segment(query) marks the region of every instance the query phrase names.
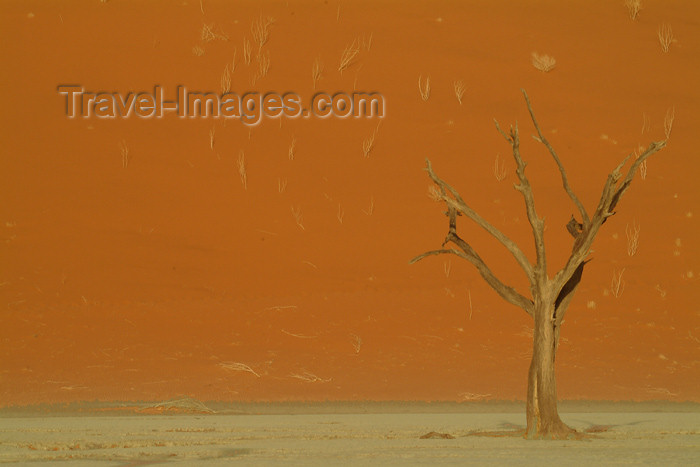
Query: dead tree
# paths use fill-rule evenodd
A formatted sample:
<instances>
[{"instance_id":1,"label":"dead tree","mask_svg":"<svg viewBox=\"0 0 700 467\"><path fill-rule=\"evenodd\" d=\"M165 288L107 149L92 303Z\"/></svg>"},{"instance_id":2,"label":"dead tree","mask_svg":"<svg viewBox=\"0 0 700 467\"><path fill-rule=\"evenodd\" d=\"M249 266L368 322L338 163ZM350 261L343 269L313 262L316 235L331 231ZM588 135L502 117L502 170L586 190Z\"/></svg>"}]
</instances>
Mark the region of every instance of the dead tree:
<instances>
[{"instance_id":1,"label":"dead tree","mask_svg":"<svg viewBox=\"0 0 700 467\"><path fill-rule=\"evenodd\" d=\"M434 173L430 160L426 160L428 175L436 186L435 197L446 204L449 229L441 249L430 251L418 256L410 262L414 263L430 255L451 254L463 258L474 265L484 280L506 301L521 308L534 319L533 353L529 369L526 405L527 426L525 436L529 438L566 438L578 435L576 431L564 424L558 415L555 376L555 358L561 326L568 307L580 282L594 240L601 226L612 215L621 198L628 189L639 166L650 156L665 147L666 141L654 142L634 161L623 179L621 171L632 155L624 159L608 176L596 209L591 217L570 186L566 172L559 157L540 129L527 94L522 90L537 135L532 137L545 146L558 166L564 189L580 214L581 223L573 217L566 227L573 238L573 246L568 261L552 278L548 277L544 232L544 219L538 216L532 189L525 172L526 164L520 155L520 141L517 123L506 134L496 120L496 128L511 146L519 182L514 188L523 195L528 220L535 240L536 261L533 265L518 245L471 208L455 189ZM530 298L526 297L497 278L470 244L458 235L456 218L461 215L470 219L498 240L513 256L528 278L530 286Z\"/></svg>"}]
</instances>

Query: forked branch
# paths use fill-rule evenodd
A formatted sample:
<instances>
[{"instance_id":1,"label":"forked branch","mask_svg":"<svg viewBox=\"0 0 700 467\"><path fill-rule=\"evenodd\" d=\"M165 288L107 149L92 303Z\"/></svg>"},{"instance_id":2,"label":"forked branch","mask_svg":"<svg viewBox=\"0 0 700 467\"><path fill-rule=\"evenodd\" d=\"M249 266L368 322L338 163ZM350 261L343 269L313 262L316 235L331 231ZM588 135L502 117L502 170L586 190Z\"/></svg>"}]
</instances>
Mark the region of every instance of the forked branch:
<instances>
[{"instance_id":1,"label":"forked branch","mask_svg":"<svg viewBox=\"0 0 700 467\"><path fill-rule=\"evenodd\" d=\"M545 145L555 161L559 169L561 175L563 186L568 195L578 209L581 214L584 228L586 227L591 223L589 217L585 208L579 199L573 191L569 184L567 175L564 167L555 150L543 134L536 119L528 96L525 90L521 89L526 101L527 107L533 124L539 136L534 138Z\"/></svg>"},{"instance_id":2,"label":"forked branch","mask_svg":"<svg viewBox=\"0 0 700 467\"><path fill-rule=\"evenodd\" d=\"M428 256L443 254L453 254L467 260L474 265L485 280L500 296L510 303L520 307L530 314L534 314L533 300L525 297L499 280L472 247L457 234L456 218L459 214L468 217L506 247L527 275L533 297L544 292L552 292L556 298L553 318L558 332L567 309L580 282L587 257L590 253L592 244L601 226L614 212L615 208L630 185L638 168L652 155L665 147L666 141L653 142L632 164L623 179L622 170L632 155L624 159L608 176L597 207L591 218L570 186L566 172L556 152L542 133L527 95L523 90L529 113L538 135L535 139L545 145L559 168L564 189L581 214L583 224L579 224L573 216L566 227L575 239L570 257L562 269L550 280L546 273L546 254L544 240L544 220L538 217L531 185L525 174L526 164L521 157L519 134L517 124L506 133L496 121L496 128L511 146L519 182L515 187L523 196L536 247L537 263L533 266L519 247L509 238L468 206L457 191L433 172L430 160L426 159L426 170L437 188L433 193L436 199L445 202L449 219L449 231L441 249L427 252L410 261L414 263ZM457 248L444 248L447 243L453 243Z\"/></svg>"},{"instance_id":3,"label":"forked branch","mask_svg":"<svg viewBox=\"0 0 700 467\"><path fill-rule=\"evenodd\" d=\"M428 251L412 259L408 264L412 264L426 257L435 255L446 254L453 254L466 260L473 264L477 269L484 280L505 300L512 304L521 308L531 315L533 314L533 302L519 293L513 288L506 285L496 277L478 254L474 251L472 247L462 240L453 239L452 241L460 246L463 251L452 248Z\"/></svg>"},{"instance_id":4,"label":"forked branch","mask_svg":"<svg viewBox=\"0 0 700 467\"><path fill-rule=\"evenodd\" d=\"M620 198L629 187L639 166L649 157L662 149L666 146L666 141L660 141L658 142L652 142L642 155L639 156L633 163L628 171L626 176L615 193L613 200L609 209L611 213L619 201ZM626 160L629 159L630 155Z\"/></svg>"},{"instance_id":5,"label":"forked branch","mask_svg":"<svg viewBox=\"0 0 700 467\"><path fill-rule=\"evenodd\" d=\"M533 302L520 294L513 288L505 285L501 280L497 278L483 260L467 242L460 238L457 233L456 220L458 213L456 206L448 204L449 230L448 234L443 243L443 247L449 243L453 243L459 247L461 251L450 248L446 248L430 251L413 258L408 264L412 264L428 256L443 254L453 254L462 258L472 263L477 269L482 277L504 300L525 310L528 314L533 315ZM446 187L438 185L440 194L445 199L447 198Z\"/></svg>"},{"instance_id":6,"label":"forked branch","mask_svg":"<svg viewBox=\"0 0 700 467\"><path fill-rule=\"evenodd\" d=\"M426 169L431 179L438 186L441 198L446 203L448 207L453 209L469 218L485 230L505 246L514 257L526 274L531 283L534 279L534 273L533 268L526 256L513 240L509 238L498 229L483 218L466 204L458 192L434 173L430 160L426 158Z\"/></svg>"},{"instance_id":7,"label":"forked branch","mask_svg":"<svg viewBox=\"0 0 700 467\"><path fill-rule=\"evenodd\" d=\"M602 224L615 213L614 209L631 184L635 174L641 164L649 157L665 147L666 141L652 142L642 155L637 158L629 168L625 177L620 181L622 177L622 169L632 155L627 156L608 176L602 192L600 200L591 220L589 227L584 229L574 243L571 255L565 266L556 274L553 280L556 287L559 291L582 263L589 253L593 242Z\"/></svg>"},{"instance_id":8,"label":"forked branch","mask_svg":"<svg viewBox=\"0 0 700 467\"><path fill-rule=\"evenodd\" d=\"M409 262L412 264L428 256L443 254L453 254L467 260L475 266L484 280L505 300L525 310L528 314L533 315L533 302L520 294L513 288L505 285L501 280L497 278L473 248L457 234L456 218L459 213L468 217L492 235L510 251L523 268L531 282L535 279L532 267L523 253L514 242L480 216L467 205L456 190L440 178L433 172L430 160L426 159L426 169L430 177L437 186L436 194L439 199L445 201L448 210L449 224L449 232L443 243L443 247L448 243L454 243L460 250L443 248L444 249L430 251L414 258Z\"/></svg>"},{"instance_id":9,"label":"forked branch","mask_svg":"<svg viewBox=\"0 0 700 467\"><path fill-rule=\"evenodd\" d=\"M544 241L544 220L539 218L536 212L534 196L530 183L525 174L526 163L523 160L520 154L519 145L520 144L518 127L516 122L515 128L511 127L508 135L504 132L497 121L495 121L496 128L511 146L516 165L516 173L520 182L515 188L522 193L525 203L527 216L532 229L535 244L537 259L537 263L535 271L537 277L540 279L546 278L546 253ZM535 283L531 278L531 284Z\"/></svg>"}]
</instances>

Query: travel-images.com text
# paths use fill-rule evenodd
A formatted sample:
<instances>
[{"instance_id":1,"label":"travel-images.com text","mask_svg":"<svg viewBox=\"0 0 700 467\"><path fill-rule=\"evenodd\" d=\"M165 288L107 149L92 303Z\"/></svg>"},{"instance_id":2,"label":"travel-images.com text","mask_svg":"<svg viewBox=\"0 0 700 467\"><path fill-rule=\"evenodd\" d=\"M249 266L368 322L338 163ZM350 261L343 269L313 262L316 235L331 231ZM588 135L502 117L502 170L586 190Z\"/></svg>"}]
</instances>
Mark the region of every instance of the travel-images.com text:
<instances>
[{"instance_id":1,"label":"travel-images.com text","mask_svg":"<svg viewBox=\"0 0 700 467\"><path fill-rule=\"evenodd\" d=\"M166 101L163 87L155 85L152 92L130 92L123 94L116 92L98 92L86 91L81 85L59 85L57 89L58 93L65 96L65 113L68 118L127 118L133 116L140 118L161 118L171 115L181 118L211 118L240 119L243 124L251 126L258 125L263 119L311 117L320 118L385 118L385 99L380 93L374 92L330 93L320 92L313 95L307 108L302 105L303 100L297 93L289 92L282 94L275 92L260 93L256 92L248 92L241 95L231 92L220 94L209 92L191 92L184 86L178 86L175 98Z\"/></svg>"}]
</instances>

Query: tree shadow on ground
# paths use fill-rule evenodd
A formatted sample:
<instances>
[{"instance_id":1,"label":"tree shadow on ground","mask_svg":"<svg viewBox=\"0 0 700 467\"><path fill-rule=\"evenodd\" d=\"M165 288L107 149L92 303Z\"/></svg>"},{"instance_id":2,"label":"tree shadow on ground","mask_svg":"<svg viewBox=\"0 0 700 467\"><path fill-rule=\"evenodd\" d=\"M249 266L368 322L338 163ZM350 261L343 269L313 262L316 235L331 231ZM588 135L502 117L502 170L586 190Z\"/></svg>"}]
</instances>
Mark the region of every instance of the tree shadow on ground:
<instances>
[{"instance_id":1,"label":"tree shadow on ground","mask_svg":"<svg viewBox=\"0 0 700 467\"><path fill-rule=\"evenodd\" d=\"M483 437L510 438L526 438L527 431L525 426L508 422L501 422L499 425L500 430L487 431L475 430L463 435L466 437L476 436ZM592 425L581 431L575 430L564 440L588 440L592 438L597 438L594 433L601 433L609 430L612 426Z\"/></svg>"},{"instance_id":2,"label":"tree shadow on ground","mask_svg":"<svg viewBox=\"0 0 700 467\"><path fill-rule=\"evenodd\" d=\"M474 436L483 437L506 438L526 438L526 427L522 425L503 421L498 426L499 430L492 430L488 431L482 430L476 430L468 432L460 437L470 437ZM636 425L641 423L653 421L654 420L644 420L620 424L601 425L585 420L574 420L577 422L588 425L584 430L575 430L566 440L589 440L599 438L596 434L612 431L616 427ZM421 436L420 439L454 439L457 437L447 433L430 432Z\"/></svg>"},{"instance_id":3,"label":"tree shadow on ground","mask_svg":"<svg viewBox=\"0 0 700 467\"><path fill-rule=\"evenodd\" d=\"M586 433L598 433L610 431L615 427L630 426L637 425L643 423L649 422L653 422L655 420L642 420L625 423L616 424L602 425L595 424L587 420L574 420L574 421L582 423L589 425L584 431Z\"/></svg>"}]
</instances>

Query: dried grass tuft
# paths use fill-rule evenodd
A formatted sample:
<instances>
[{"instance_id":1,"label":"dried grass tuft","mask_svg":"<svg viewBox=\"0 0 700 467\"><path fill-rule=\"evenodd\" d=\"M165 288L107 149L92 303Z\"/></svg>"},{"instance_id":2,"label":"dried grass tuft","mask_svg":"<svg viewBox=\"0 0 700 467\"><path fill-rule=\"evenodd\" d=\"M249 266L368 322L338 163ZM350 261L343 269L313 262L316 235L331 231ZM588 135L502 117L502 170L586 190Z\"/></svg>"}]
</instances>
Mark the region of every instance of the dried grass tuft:
<instances>
[{"instance_id":1,"label":"dried grass tuft","mask_svg":"<svg viewBox=\"0 0 700 467\"><path fill-rule=\"evenodd\" d=\"M292 378L299 379L303 381L311 383L312 382L324 382L322 383L331 382L332 378L325 379L321 378L314 374L307 371L302 371L302 373L292 374L289 376Z\"/></svg>"},{"instance_id":2,"label":"dried grass tuft","mask_svg":"<svg viewBox=\"0 0 700 467\"><path fill-rule=\"evenodd\" d=\"M429 99L431 90L430 81L430 77L429 75L423 83L422 79L422 74L418 80L418 84L419 92L423 101L427 101Z\"/></svg>"},{"instance_id":3,"label":"dried grass tuft","mask_svg":"<svg viewBox=\"0 0 700 467\"><path fill-rule=\"evenodd\" d=\"M231 72L229 68L229 64L226 64L221 77L220 83L221 89L221 93L224 94L228 93L231 89Z\"/></svg>"},{"instance_id":4,"label":"dried grass tuft","mask_svg":"<svg viewBox=\"0 0 700 467\"><path fill-rule=\"evenodd\" d=\"M673 35L672 27L664 22L659 28L657 32L658 38L663 52L668 53L672 44L677 42Z\"/></svg>"},{"instance_id":5,"label":"dried grass tuft","mask_svg":"<svg viewBox=\"0 0 700 467\"><path fill-rule=\"evenodd\" d=\"M622 270L618 271L614 270L611 282L611 292L615 298L619 298L624 291L625 283L623 279L623 276L625 269L624 267Z\"/></svg>"},{"instance_id":6,"label":"dried grass tuft","mask_svg":"<svg viewBox=\"0 0 700 467\"><path fill-rule=\"evenodd\" d=\"M296 152L296 144L297 140L295 136L293 136L288 151L288 156L289 160L294 160L294 159Z\"/></svg>"},{"instance_id":7,"label":"dried grass tuft","mask_svg":"<svg viewBox=\"0 0 700 467\"><path fill-rule=\"evenodd\" d=\"M125 140L122 140L119 144L121 156L122 156L122 164L123 168L127 168L130 159L129 156L129 149Z\"/></svg>"},{"instance_id":8,"label":"dried grass tuft","mask_svg":"<svg viewBox=\"0 0 700 467\"><path fill-rule=\"evenodd\" d=\"M323 64L320 60L320 58L316 58L313 64L312 69L313 88L316 89L317 84L320 79L321 79L323 71Z\"/></svg>"},{"instance_id":9,"label":"dried grass tuft","mask_svg":"<svg viewBox=\"0 0 700 467\"><path fill-rule=\"evenodd\" d=\"M465 92L465 87L463 81L459 80L458 80L454 82L454 89L456 97L460 105L462 105L462 102L463 96Z\"/></svg>"},{"instance_id":10,"label":"dried grass tuft","mask_svg":"<svg viewBox=\"0 0 700 467\"><path fill-rule=\"evenodd\" d=\"M252 46L250 42L247 38L244 37L243 42L243 51L244 61L246 65L250 65L251 61L251 58Z\"/></svg>"},{"instance_id":11,"label":"dried grass tuft","mask_svg":"<svg viewBox=\"0 0 700 467\"><path fill-rule=\"evenodd\" d=\"M243 363L237 362L223 362L218 364L221 367L228 370L248 372L254 375L260 379L260 375L256 372L249 366Z\"/></svg>"},{"instance_id":12,"label":"dried grass tuft","mask_svg":"<svg viewBox=\"0 0 700 467\"><path fill-rule=\"evenodd\" d=\"M642 8L641 4L641 0L626 0L625 5L627 8L630 19L634 21L638 19L639 14Z\"/></svg>"},{"instance_id":13,"label":"dried grass tuft","mask_svg":"<svg viewBox=\"0 0 700 467\"><path fill-rule=\"evenodd\" d=\"M505 162L500 162L500 156L498 153L495 158L493 172L495 177L499 182L505 179L507 174L505 166Z\"/></svg>"},{"instance_id":14,"label":"dried grass tuft","mask_svg":"<svg viewBox=\"0 0 700 467\"><path fill-rule=\"evenodd\" d=\"M241 181L243 186L246 191L247 189L247 166L244 152L242 149L239 153L238 162L238 169Z\"/></svg>"},{"instance_id":15,"label":"dried grass tuft","mask_svg":"<svg viewBox=\"0 0 700 467\"><path fill-rule=\"evenodd\" d=\"M303 224L303 219L301 210L300 206L295 207L293 206L292 205L291 210L294 218L297 225L303 230L305 230L305 228Z\"/></svg>"},{"instance_id":16,"label":"dried grass tuft","mask_svg":"<svg viewBox=\"0 0 700 467\"><path fill-rule=\"evenodd\" d=\"M627 252L630 257L635 255L638 249L639 243L640 226L634 221L631 228L629 224L626 225L627 247Z\"/></svg>"},{"instance_id":17,"label":"dried grass tuft","mask_svg":"<svg viewBox=\"0 0 700 467\"><path fill-rule=\"evenodd\" d=\"M360 51L360 47L356 38L351 44L346 47L341 55L341 58L338 70L342 75L342 72L354 64Z\"/></svg>"},{"instance_id":18,"label":"dried grass tuft","mask_svg":"<svg viewBox=\"0 0 700 467\"><path fill-rule=\"evenodd\" d=\"M268 42L270 33L270 27L274 22L274 18L268 17L263 18L262 15L260 18L254 21L251 25L251 31L253 38L254 42L258 45L258 54L260 54L263 46Z\"/></svg>"},{"instance_id":19,"label":"dried grass tuft","mask_svg":"<svg viewBox=\"0 0 700 467\"><path fill-rule=\"evenodd\" d=\"M552 56L546 55L541 55L535 52L531 53L531 61L534 67L539 70L544 72L548 72L555 68L556 64L556 60Z\"/></svg>"},{"instance_id":20,"label":"dried grass tuft","mask_svg":"<svg viewBox=\"0 0 700 467\"><path fill-rule=\"evenodd\" d=\"M378 130L382 122L380 121L370 137L369 137L363 141L363 153L365 158L368 158L375 145L375 141Z\"/></svg>"},{"instance_id":21,"label":"dried grass tuft","mask_svg":"<svg viewBox=\"0 0 700 467\"><path fill-rule=\"evenodd\" d=\"M675 107L673 107L668 109L664 119L664 129L666 140L669 140L675 117Z\"/></svg>"},{"instance_id":22,"label":"dried grass tuft","mask_svg":"<svg viewBox=\"0 0 700 467\"><path fill-rule=\"evenodd\" d=\"M370 202L369 206L367 210L362 210L362 212L369 216L370 216L373 214L374 208L374 200L372 195L370 198Z\"/></svg>"}]
</instances>

